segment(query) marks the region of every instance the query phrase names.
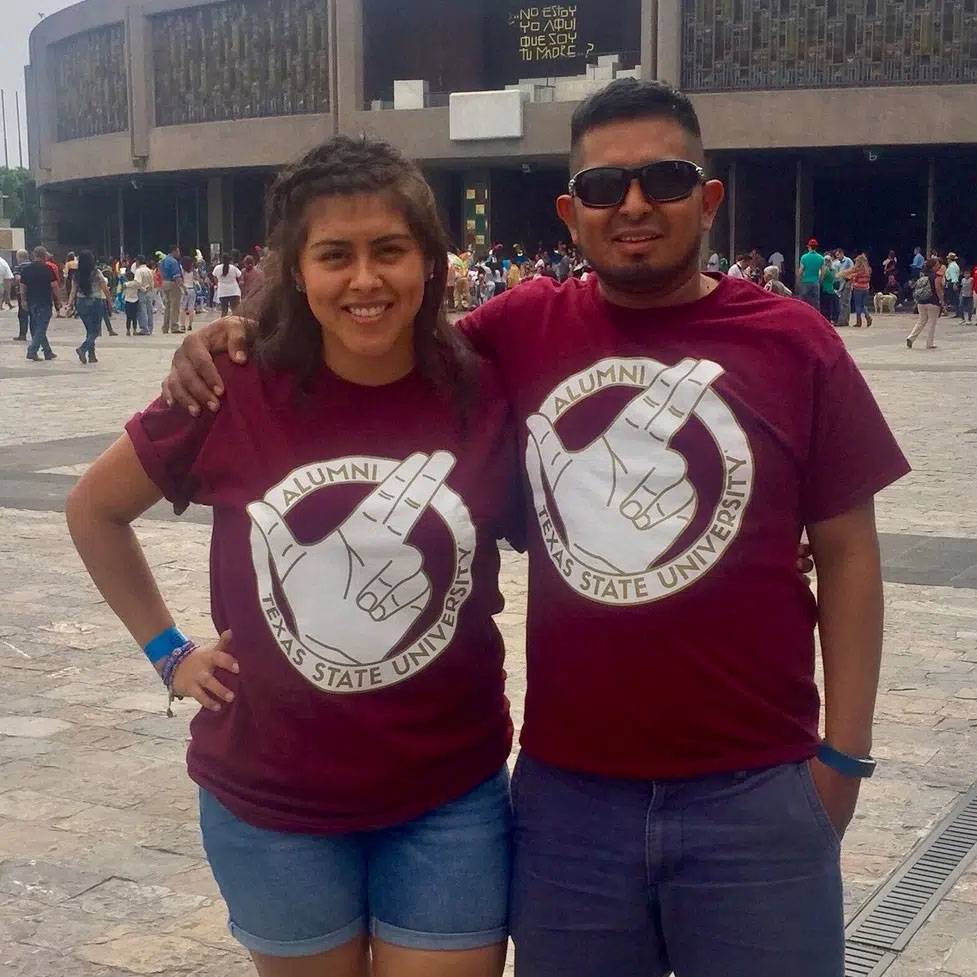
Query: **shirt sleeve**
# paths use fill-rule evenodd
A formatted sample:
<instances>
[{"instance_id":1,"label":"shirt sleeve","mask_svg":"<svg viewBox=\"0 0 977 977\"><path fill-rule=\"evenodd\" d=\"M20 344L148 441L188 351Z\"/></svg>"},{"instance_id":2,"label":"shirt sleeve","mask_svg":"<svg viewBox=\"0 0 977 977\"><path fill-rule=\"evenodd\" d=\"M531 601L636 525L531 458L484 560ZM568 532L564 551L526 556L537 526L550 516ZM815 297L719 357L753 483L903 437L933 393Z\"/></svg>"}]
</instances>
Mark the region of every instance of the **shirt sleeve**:
<instances>
[{"instance_id":1,"label":"shirt sleeve","mask_svg":"<svg viewBox=\"0 0 977 977\"><path fill-rule=\"evenodd\" d=\"M480 355L494 363L498 361L507 309L512 296L516 294L517 290L512 290L504 293L479 306L458 322L458 327L475 348Z\"/></svg>"},{"instance_id":2,"label":"shirt sleeve","mask_svg":"<svg viewBox=\"0 0 977 977\"><path fill-rule=\"evenodd\" d=\"M125 427L141 464L147 475L173 505L174 512L179 515L193 502L208 504L208 485L202 471L201 459L218 416L206 410L196 419L180 406L168 406L161 397L133 417Z\"/></svg>"},{"instance_id":3,"label":"shirt sleeve","mask_svg":"<svg viewBox=\"0 0 977 977\"><path fill-rule=\"evenodd\" d=\"M803 517L807 525L841 515L863 504L911 470L865 380L847 350L841 350L830 363L819 365L815 380L812 432L804 480Z\"/></svg>"}]
</instances>

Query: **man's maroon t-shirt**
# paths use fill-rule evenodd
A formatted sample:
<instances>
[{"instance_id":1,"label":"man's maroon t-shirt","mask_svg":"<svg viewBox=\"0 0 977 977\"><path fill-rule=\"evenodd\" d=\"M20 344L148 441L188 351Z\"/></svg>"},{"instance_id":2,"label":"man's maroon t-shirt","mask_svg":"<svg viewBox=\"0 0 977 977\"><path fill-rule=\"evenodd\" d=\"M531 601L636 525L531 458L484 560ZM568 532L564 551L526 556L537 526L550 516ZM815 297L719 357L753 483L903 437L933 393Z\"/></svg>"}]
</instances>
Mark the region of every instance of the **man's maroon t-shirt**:
<instances>
[{"instance_id":1,"label":"man's maroon t-shirt","mask_svg":"<svg viewBox=\"0 0 977 977\"><path fill-rule=\"evenodd\" d=\"M481 368L476 411L465 428L453 406L415 374L379 389L349 384L322 369L307 393L298 393L294 378L220 362L227 393L219 413L196 419L157 400L125 428L148 475L180 512L191 501L212 507L211 606L215 629L233 631L230 651L240 662L240 674L219 673L236 698L217 713L201 710L192 721L188 763L191 777L241 818L255 825L284 831L322 833L368 829L400 823L460 796L498 770L510 752L512 732L504 690L503 644L491 617L501 609L496 538L512 533L513 485L518 483L509 413L491 365Z\"/></svg>"},{"instance_id":2,"label":"man's maroon t-shirt","mask_svg":"<svg viewBox=\"0 0 977 977\"><path fill-rule=\"evenodd\" d=\"M832 327L811 308L723 276L714 291L694 304L634 312L606 302L596 281L529 282L482 306L462 326L483 353L496 363L514 410L528 482L530 578L527 635L528 687L522 744L542 761L577 771L632 778L682 778L802 760L818 748L819 699L814 679L815 600L794 562L803 527L858 507L909 470L866 384Z\"/></svg>"}]
</instances>

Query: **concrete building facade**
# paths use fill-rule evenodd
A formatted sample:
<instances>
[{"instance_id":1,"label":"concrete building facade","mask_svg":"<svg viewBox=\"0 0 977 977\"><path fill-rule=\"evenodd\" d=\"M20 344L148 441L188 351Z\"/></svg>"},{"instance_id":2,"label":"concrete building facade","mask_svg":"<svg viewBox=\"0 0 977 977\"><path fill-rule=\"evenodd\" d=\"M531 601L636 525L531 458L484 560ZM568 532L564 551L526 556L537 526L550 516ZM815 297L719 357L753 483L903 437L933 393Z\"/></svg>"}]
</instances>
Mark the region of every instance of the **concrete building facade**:
<instances>
[{"instance_id":1,"label":"concrete building facade","mask_svg":"<svg viewBox=\"0 0 977 977\"><path fill-rule=\"evenodd\" d=\"M30 162L41 189L43 238L54 249L86 245L106 254L181 246L247 249L262 240L262 193L275 169L331 133L364 133L390 140L420 161L438 197L450 234L459 246L519 241L528 248L563 237L551 201L565 187L570 115L580 99L620 75L666 79L692 94L703 125L709 171L727 182L728 203L713 233L712 246L729 255L753 246L791 256L812 233L825 242L906 253L916 244L977 254L977 200L970 179L977 162L977 0L590 0L553 4L506 0L458 5L426 0L86 0L44 19L31 34L27 83Z\"/></svg>"}]
</instances>

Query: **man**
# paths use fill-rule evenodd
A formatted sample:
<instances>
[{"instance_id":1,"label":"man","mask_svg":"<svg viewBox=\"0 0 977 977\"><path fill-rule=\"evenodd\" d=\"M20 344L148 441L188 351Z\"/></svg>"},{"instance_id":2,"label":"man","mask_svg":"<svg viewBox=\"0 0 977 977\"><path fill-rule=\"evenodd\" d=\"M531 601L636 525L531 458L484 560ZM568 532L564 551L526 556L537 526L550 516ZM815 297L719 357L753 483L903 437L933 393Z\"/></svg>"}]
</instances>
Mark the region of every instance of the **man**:
<instances>
[{"instance_id":1,"label":"man","mask_svg":"<svg viewBox=\"0 0 977 977\"><path fill-rule=\"evenodd\" d=\"M952 311L955 318L961 318L959 310L959 300L961 272L957 254L951 250L947 255L947 261L944 286L946 307L948 311Z\"/></svg>"},{"instance_id":2,"label":"man","mask_svg":"<svg viewBox=\"0 0 977 977\"><path fill-rule=\"evenodd\" d=\"M707 272L718 273L720 270L720 256L718 252L713 252L708 259L706 267Z\"/></svg>"},{"instance_id":3,"label":"man","mask_svg":"<svg viewBox=\"0 0 977 977\"><path fill-rule=\"evenodd\" d=\"M747 270L751 263L751 257L747 254L740 254L735 261L730 267L727 273L729 277L742 280L748 280Z\"/></svg>"},{"instance_id":4,"label":"man","mask_svg":"<svg viewBox=\"0 0 977 977\"><path fill-rule=\"evenodd\" d=\"M14 273L6 260L0 255L0 310L6 305L7 308L13 309L12 294L12 289L14 282Z\"/></svg>"},{"instance_id":5,"label":"man","mask_svg":"<svg viewBox=\"0 0 977 977\"><path fill-rule=\"evenodd\" d=\"M31 264L30 256L26 250L21 249L16 252L16 265L14 269L15 281L14 287L17 300L19 331L16 341L26 341L30 328L29 310L26 301L23 297L21 287L21 272Z\"/></svg>"},{"instance_id":6,"label":"man","mask_svg":"<svg viewBox=\"0 0 977 977\"><path fill-rule=\"evenodd\" d=\"M910 281L915 281L921 272L925 264L925 260L921 247L914 247L914 255L910 267Z\"/></svg>"},{"instance_id":7,"label":"man","mask_svg":"<svg viewBox=\"0 0 977 977\"><path fill-rule=\"evenodd\" d=\"M817 310L820 308L820 302L821 280L823 276L824 262L824 256L818 252L818 241L812 237L807 244L807 251L801 257L797 271L798 281L796 296Z\"/></svg>"},{"instance_id":8,"label":"man","mask_svg":"<svg viewBox=\"0 0 977 977\"><path fill-rule=\"evenodd\" d=\"M159 264L164 302L164 312L163 333L182 333L180 326L180 311L184 290L180 248L175 244Z\"/></svg>"},{"instance_id":9,"label":"man","mask_svg":"<svg viewBox=\"0 0 977 977\"><path fill-rule=\"evenodd\" d=\"M871 395L836 333L817 312L735 280L698 272L701 244L723 199L723 184L705 178L699 125L690 100L662 83L620 79L579 105L572 118L571 183L557 209L596 272L588 283L534 280L471 314L461 326L482 353L495 361L511 400L526 468L529 569L527 632L528 688L521 752L512 785L516 829L511 911L518 977L810 977L842 977L844 942L839 841L854 812L861 777L870 774L871 725L881 652L882 590L872 496L908 469ZM217 409L220 379L207 353L234 334L232 359L244 356L243 323L213 325L184 344L163 391L199 411L198 401ZM819 567L819 608L798 578L792 561L800 526L806 526ZM818 619L824 667L826 742L819 741L813 630Z\"/></svg>"},{"instance_id":10,"label":"man","mask_svg":"<svg viewBox=\"0 0 977 977\"><path fill-rule=\"evenodd\" d=\"M832 266L835 275L835 279L839 284L838 297L839 311L836 323L836 327L848 327L850 322L852 291L852 283L847 274L854 266L853 260L846 255L844 248L839 247L835 251Z\"/></svg>"},{"instance_id":11,"label":"man","mask_svg":"<svg viewBox=\"0 0 977 977\"><path fill-rule=\"evenodd\" d=\"M778 249L769 256L767 264L769 266L775 266L778 271L778 281L783 272L783 267L785 263L785 256Z\"/></svg>"},{"instance_id":12,"label":"man","mask_svg":"<svg viewBox=\"0 0 977 977\"><path fill-rule=\"evenodd\" d=\"M38 351L43 352L45 361L55 359L56 355L52 350L47 338L47 331L52 315L52 306L60 313L61 309L60 291L56 273L51 267L47 250L41 245L33 250L33 261L20 271L20 286L22 301L27 305L31 332L31 338L27 350L27 360L38 361Z\"/></svg>"},{"instance_id":13,"label":"man","mask_svg":"<svg viewBox=\"0 0 977 977\"><path fill-rule=\"evenodd\" d=\"M153 304L155 281L153 273L147 264L145 256L140 254L135 259L132 268L135 280L139 286L138 319L139 330L133 335L152 335L154 327L154 317Z\"/></svg>"}]
</instances>

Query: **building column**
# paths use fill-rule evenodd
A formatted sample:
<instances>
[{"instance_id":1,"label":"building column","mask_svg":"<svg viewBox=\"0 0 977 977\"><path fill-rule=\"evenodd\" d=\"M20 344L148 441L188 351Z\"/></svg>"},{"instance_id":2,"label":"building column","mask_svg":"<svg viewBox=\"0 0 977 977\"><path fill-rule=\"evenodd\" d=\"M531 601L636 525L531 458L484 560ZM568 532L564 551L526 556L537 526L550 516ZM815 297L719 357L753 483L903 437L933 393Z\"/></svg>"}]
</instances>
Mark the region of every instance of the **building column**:
<instances>
[{"instance_id":1,"label":"building column","mask_svg":"<svg viewBox=\"0 0 977 977\"><path fill-rule=\"evenodd\" d=\"M928 163L927 207L926 220L926 238L925 257L932 255L934 245L933 238L935 207L936 162L934 157L930 157Z\"/></svg>"},{"instance_id":2,"label":"building column","mask_svg":"<svg viewBox=\"0 0 977 977\"><path fill-rule=\"evenodd\" d=\"M39 222L40 242L51 254L58 254L60 248L58 193L42 187L39 191Z\"/></svg>"},{"instance_id":3,"label":"building column","mask_svg":"<svg viewBox=\"0 0 977 977\"><path fill-rule=\"evenodd\" d=\"M126 253L125 238L125 219L124 196L124 188L121 182L117 188L117 218L118 224L119 246L118 252L120 257Z\"/></svg>"},{"instance_id":4,"label":"building column","mask_svg":"<svg viewBox=\"0 0 977 977\"><path fill-rule=\"evenodd\" d=\"M491 234L491 175L487 169L465 171L462 175L462 205L461 209L463 225L463 247L470 249L480 256L484 256L491 247L493 242Z\"/></svg>"},{"instance_id":5,"label":"building column","mask_svg":"<svg viewBox=\"0 0 977 977\"><path fill-rule=\"evenodd\" d=\"M657 0L657 24L655 78L678 87L681 83L681 51L682 19L681 0Z\"/></svg>"},{"instance_id":6,"label":"building column","mask_svg":"<svg viewBox=\"0 0 977 977\"><path fill-rule=\"evenodd\" d=\"M645 80L650 80L656 78L657 66L657 52L658 0L642 0L641 9L640 60L640 77Z\"/></svg>"},{"instance_id":7,"label":"building column","mask_svg":"<svg viewBox=\"0 0 977 977\"><path fill-rule=\"evenodd\" d=\"M735 261L738 253L737 248L737 221L738 171L737 162L734 158L729 164L726 186L727 193L726 204L728 235L727 243L728 247L728 257L730 265Z\"/></svg>"},{"instance_id":8,"label":"building column","mask_svg":"<svg viewBox=\"0 0 977 977\"><path fill-rule=\"evenodd\" d=\"M230 249L229 238L225 236L226 224L224 202L224 176L214 176L207 179L207 244L210 252L208 256L211 261L216 260L219 256L219 251ZM216 244L218 254L212 253Z\"/></svg>"},{"instance_id":9,"label":"building column","mask_svg":"<svg viewBox=\"0 0 977 977\"><path fill-rule=\"evenodd\" d=\"M152 99L153 84L152 77L152 44L149 35L151 28L150 21L140 6L131 5L126 8L124 21L126 66L128 82L130 152L134 165L144 166L149 156L149 131L154 122L155 109Z\"/></svg>"},{"instance_id":10,"label":"building column","mask_svg":"<svg viewBox=\"0 0 977 977\"><path fill-rule=\"evenodd\" d=\"M729 163L722 157L719 157L714 153L706 152L705 158L706 179L722 181L726 192L709 233L703 243L703 265L707 260L712 251L729 257L728 251L730 239Z\"/></svg>"},{"instance_id":11,"label":"building column","mask_svg":"<svg viewBox=\"0 0 977 977\"><path fill-rule=\"evenodd\" d=\"M793 266L791 270L794 274L799 264L801 255L806 251L806 241L811 237L813 230L813 212L814 208L813 191L813 180L810 168L803 158L798 158L796 166L795 197L795 245Z\"/></svg>"},{"instance_id":12,"label":"building column","mask_svg":"<svg viewBox=\"0 0 977 977\"><path fill-rule=\"evenodd\" d=\"M332 0L335 8L335 15L331 21L335 28L335 37L330 44L330 57L336 61L334 74L336 91L330 94L331 107L335 115L338 131L346 133L351 114L364 108L364 58L365 48L363 36L363 0Z\"/></svg>"}]
</instances>

